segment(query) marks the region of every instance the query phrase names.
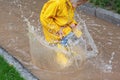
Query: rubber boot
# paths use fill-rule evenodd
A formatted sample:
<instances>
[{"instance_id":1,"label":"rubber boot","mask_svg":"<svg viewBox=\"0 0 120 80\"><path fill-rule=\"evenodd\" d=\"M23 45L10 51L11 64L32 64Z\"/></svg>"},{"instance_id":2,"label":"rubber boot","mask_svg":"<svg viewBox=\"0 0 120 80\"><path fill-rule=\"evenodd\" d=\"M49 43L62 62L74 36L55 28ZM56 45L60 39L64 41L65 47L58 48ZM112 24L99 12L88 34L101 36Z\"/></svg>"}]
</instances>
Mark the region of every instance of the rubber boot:
<instances>
[{"instance_id":1,"label":"rubber boot","mask_svg":"<svg viewBox=\"0 0 120 80\"><path fill-rule=\"evenodd\" d=\"M57 46L59 50L58 52L57 50L57 54L56 59L58 64L63 68L68 67L70 65L70 61L68 57L64 52L65 51L67 51L66 47L62 46L64 45L58 44Z\"/></svg>"}]
</instances>

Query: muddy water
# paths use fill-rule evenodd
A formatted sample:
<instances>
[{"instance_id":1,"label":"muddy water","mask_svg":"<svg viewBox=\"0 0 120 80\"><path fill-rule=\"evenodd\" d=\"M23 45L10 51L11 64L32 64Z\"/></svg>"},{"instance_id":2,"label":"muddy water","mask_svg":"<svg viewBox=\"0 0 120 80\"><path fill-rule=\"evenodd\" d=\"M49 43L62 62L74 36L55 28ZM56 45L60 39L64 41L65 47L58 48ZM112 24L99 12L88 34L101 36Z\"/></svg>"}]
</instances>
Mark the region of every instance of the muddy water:
<instances>
[{"instance_id":1,"label":"muddy water","mask_svg":"<svg viewBox=\"0 0 120 80\"><path fill-rule=\"evenodd\" d=\"M38 27L40 26L39 21L39 13L43 4L46 0L39 0L35 1L29 0L0 0L0 46L2 46L4 48L15 57L26 67L36 76L42 80L88 80L119 80L120 72L120 68L119 70L120 64L120 57L119 59L120 53L120 27L116 26L112 24L99 19L95 18L91 16L86 15L80 12L80 16L85 20L89 30L97 46L99 51L99 55L98 55L94 58L89 59L86 61L82 70L76 70L69 72L63 72L65 73L50 71L47 70L43 67L39 69L31 62L33 62L32 59L30 52L31 52L31 47L29 43L28 30L28 25L30 21L30 24L37 28Z\"/></svg>"}]
</instances>

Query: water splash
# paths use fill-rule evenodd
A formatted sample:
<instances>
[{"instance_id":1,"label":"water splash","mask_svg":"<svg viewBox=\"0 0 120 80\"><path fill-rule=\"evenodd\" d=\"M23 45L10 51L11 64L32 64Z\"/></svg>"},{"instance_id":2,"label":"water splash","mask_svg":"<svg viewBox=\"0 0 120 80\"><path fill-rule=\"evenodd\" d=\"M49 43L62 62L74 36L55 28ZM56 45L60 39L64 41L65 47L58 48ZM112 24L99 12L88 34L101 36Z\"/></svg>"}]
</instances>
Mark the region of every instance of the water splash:
<instances>
[{"instance_id":1,"label":"water splash","mask_svg":"<svg viewBox=\"0 0 120 80\"><path fill-rule=\"evenodd\" d=\"M112 72L112 62L114 58L115 53L114 51L111 55L111 57L108 64L105 65L104 70L105 73L109 73Z\"/></svg>"},{"instance_id":2,"label":"water splash","mask_svg":"<svg viewBox=\"0 0 120 80\"><path fill-rule=\"evenodd\" d=\"M87 54L87 58L91 58L97 56L98 52L98 50L94 41L87 28L87 26L85 20L81 18L79 14L78 13L77 11L76 14L76 19L80 22L78 23L79 29L80 27L83 33L83 36L86 43L85 44L85 49L87 52L86 56ZM89 46L93 49L89 51L88 49L87 51L87 45L91 45Z\"/></svg>"},{"instance_id":3,"label":"water splash","mask_svg":"<svg viewBox=\"0 0 120 80\"><path fill-rule=\"evenodd\" d=\"M40 31L41 29L40 30L41 26L38 27L40 28L35 28L31 23L29 20L34 14L34 12L32 12L28 18L25 17L23 13L22 6L21 4L18 4L19 8L20 6L21 17L26 24L28 28L29 34L28 32L28 36L30 36L32 37L29 37L29 39L34 41L35 44L36 42L37 41L44 46L50 49L51 49L51 51L55 50L59 50L56 46L52 46L52 47L46 42L42 34L42 31ZM85 35L83 41L84 39L84 44L82 44L86 47L84 47L85 51L87 51L87 46L86 45L87 43L90 44L93 49L92 51L88 51L87 53L90 53L85 55L88 55L86 56L90 58L97 55L95 54L98 52L94 42L88 31L84 20L82 20L78 15L79 21L81 21L81 23L84 25L80 26L80 22L79 22L78 26L79 24L79 29L80 27L83 31L84 35ZM80 56L76 56L78 57L72 57L71 60L75 60L75 64L79 69L80 65L79 67L80 64L78 64L78 60L82 59L82 57ZM65 52L63 53L69 54L69 52L62 51ZM79 41L77 42L76 40L75 44L77 43L79 43ZM35 21L33 20L32 20L33 22ZM30 53L33 54L33 53L34 52ZM78 45L80 44L77 44L77 46ZM31 35L32 32L32 36Z\"/></svg>"},{"instance_id":4,"label":"water splash","mask_svg":"<svg viewBox=\"0 0 120 80\"><path fill-rule=\"evenodd\" d=\"M91 61L89 60L88 62L92 64L94 66L101 71L105 73L112 73L113 66L112 63L113 60L115 55L115 53L114 51L111 55L111 57L106 63L105 61L102 57L95 59L97 60Z\"/></svg>"}]
</instances>

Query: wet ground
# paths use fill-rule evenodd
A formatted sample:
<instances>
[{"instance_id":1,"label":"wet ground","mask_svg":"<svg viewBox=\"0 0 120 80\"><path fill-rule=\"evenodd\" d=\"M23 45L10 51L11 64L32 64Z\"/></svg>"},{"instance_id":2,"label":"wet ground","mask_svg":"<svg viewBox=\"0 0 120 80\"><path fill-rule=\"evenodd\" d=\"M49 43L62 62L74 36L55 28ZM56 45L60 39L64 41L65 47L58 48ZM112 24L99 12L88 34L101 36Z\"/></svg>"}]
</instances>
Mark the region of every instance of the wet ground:
<instances>
[{"instance_id":1,"label":"wet ground","mask_svg":"<svg viewBox=\"0 0 120 80\"><path fill-rule=\"evenodd\" d=\"M37 28L38 27L40 26L39 21L39 13L43 4L46 0L38 0L34 1L30 0L11 0L13 1L7 0L0 0L0 46L2 46L4 48L15 57L27 68L36 76L42 80L88 80L119 80L120 72L120 68L119 70L120 64L120 39L120 27L117 26L107 22L85 14L80 12L80 15L82 19L86 21L87 26L96 44L99 51L99 54L94 58L92 58L86 61L82 70L76 70L71 72L67 72L63 73L57 72L48 71L43 68L37 69L32 62L32 58L30 53L31 51L31 47L29 43L28 30L28 24L32 25Z\"/></svg>"}]
</instances>

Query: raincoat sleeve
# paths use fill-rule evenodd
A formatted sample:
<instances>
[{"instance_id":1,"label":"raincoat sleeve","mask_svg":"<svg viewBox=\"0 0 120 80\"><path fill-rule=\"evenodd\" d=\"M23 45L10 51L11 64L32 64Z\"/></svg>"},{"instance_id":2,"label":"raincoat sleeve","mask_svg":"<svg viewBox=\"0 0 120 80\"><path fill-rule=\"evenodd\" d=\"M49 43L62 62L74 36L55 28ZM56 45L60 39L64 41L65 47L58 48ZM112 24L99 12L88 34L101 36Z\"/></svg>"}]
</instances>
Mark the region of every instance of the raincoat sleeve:
<instances>
[{"instance_id":1,"label":"raincoat sleeve","mask_svg":"<svg viewBox=\"0 0 120 80\"><path fill-rule=\"evenodd\" d=\"M53 1L50 2L46 3L48 4L45 4L41 12L40 19L42 24L48 31L55 32L55 33L59 31L60 29L60 28L55 22L55 18L57 10L58 4L57 6L57 2Z\"/></svg>"},{"instance_id":2,"label":"raincoat sleeve","mask_svg":"<svg viewBox=\"0 0 120 80\"><path fill-rule=\"evenodd\" d=\"M71 24L73 24L77 25L76 19L75 21L74 18Z\"/></svg>"}]
</instances>

